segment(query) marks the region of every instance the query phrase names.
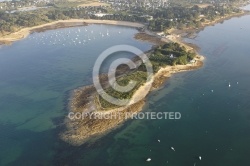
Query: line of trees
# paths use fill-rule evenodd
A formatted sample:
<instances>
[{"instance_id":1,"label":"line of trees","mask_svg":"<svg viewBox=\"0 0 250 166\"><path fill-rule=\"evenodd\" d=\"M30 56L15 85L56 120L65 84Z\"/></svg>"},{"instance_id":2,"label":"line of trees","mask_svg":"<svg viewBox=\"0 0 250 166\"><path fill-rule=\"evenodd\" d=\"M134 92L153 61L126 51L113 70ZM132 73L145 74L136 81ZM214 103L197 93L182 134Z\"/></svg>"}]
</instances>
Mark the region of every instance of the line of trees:
<instances>
[{"instance_id":1,"label":"line of trees","mask_svg":"<svg viewBox=\"0 0 250 166\"><path fill-rule=\"evenodd\" d=\"M67 9L61 10L63 9L58 9L52 8L54 9L43 9L35 11L29 12L25 12L7 13L4 11L0 11L0 31L2 35L8 34L9 33L14 32L23 27L30 27L43 24L46 23L57 20L62 20L72 18L89 18L87 13L85 9L73 10L75 9Z\"/></svg>"}]
</instances>

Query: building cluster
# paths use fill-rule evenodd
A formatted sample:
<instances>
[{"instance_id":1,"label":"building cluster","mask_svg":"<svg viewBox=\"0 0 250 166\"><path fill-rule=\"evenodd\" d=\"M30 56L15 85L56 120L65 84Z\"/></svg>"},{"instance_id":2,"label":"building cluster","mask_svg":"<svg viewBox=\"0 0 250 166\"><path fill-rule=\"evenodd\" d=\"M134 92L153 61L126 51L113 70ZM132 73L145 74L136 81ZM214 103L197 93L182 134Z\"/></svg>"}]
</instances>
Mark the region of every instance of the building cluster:
<instances>
[{"instance_id":1,"label":"building cluster","mask_svg":"<svg viewBox=\"0 0 250 166\"><path fill-rule=\"evenodd\" d=\"M22 1L11 1L5 0L7 1L0 2L0 9L3 10L16 10L25 11L34 9L36 7L44 7L51 3L52 3L53 0L38 0Z\"/></svg>"},{"instance_id":2,"label":"building cluster","mask_svg":"<svg viewBox=\"0 0 250 166\"><path fill-rule=\"evenodd\" d=\"M169 5L168 0L101 0L101 2L107 3L111 5L113 9L117 10L117 11L121 10L137 8L153 9L161 7L167 7Z\"/></svg>"}]
</instances>

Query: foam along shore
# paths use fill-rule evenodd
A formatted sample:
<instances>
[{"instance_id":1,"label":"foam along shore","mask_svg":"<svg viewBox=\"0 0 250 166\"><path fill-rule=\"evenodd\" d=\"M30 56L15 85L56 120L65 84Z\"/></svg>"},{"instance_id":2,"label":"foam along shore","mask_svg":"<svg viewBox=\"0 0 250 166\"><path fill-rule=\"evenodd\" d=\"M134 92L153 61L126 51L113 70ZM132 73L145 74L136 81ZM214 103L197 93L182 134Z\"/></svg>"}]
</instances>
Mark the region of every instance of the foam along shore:
<instances>
[{"instance_id":1,"label":"foam along shore","mask_svg":"<svg viewBox=\"0 0 250 166\"><path fill-rule=\"evenodd\" d=\"M186 65L182 65L168 66L160 68L157 73L153 74L153 82L151 88L149 92L145 91L149 85L148 83L145 83L138 88L134 93L128 105L116 108L110 109L102 109L98 101L96 96L98 95L94 87L95 86L88 86L77 89L73 92L73 95L70 101L69 107L71 115L81 115L79 119L70 119L68 116L65 120L65 128L60 137L65 141L75 146L79 146L87 142L91 142L106 134L120 126L128 119L127 115L136 113L141 112L145 103L145 99L148 94L149 93L163 85L163 84L172 74L192 70L202 67L203 63L204 57L200 55L196 55L194 62ZM83 118L84 113L91 113L91 115L96 115L103 118L95 118L92 116L84 116ZM144 98L138 102L136 99L139 98Z\"/></svg>"},{"instance_id":2,"label":"foam along shore","mask_svg":"<svg viewBox=\"0 0 250 166\"><path fill-rule=\"evenodd\" d=\"M126 26L130 27L139 28L144 27L144 25L139 23L123 21L103 20L83 19L71 19L69 20L61 20L32 27L23 28L16 32L3 36L0 37L0 43L5 44L9 44L15 41L17 41L25 38L31 33L37 31L44 31L48 29L53 29L71 27L78 26L82 26L90 24L104 24L113 25Z\"/></svg>"}]
</instances>

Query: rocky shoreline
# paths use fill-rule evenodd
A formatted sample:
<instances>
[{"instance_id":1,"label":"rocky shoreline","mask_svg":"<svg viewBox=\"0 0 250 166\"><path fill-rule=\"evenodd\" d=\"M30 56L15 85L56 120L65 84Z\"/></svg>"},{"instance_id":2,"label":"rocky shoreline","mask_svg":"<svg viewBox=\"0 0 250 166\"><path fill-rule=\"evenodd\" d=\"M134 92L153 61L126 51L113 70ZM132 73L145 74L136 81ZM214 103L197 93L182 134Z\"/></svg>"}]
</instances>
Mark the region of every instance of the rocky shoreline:
<instances>
[{"instance_id":1,"label":"rocky shoreline","mask_svg":"<svg viewBox=\"0 0 250 166\"><path fill-rule=\"evenodd\" d=\"M72 120L68 116L65 120L65 130L59 135L63 140L75 146L79 146L87 142L95 140L104 135L121 126L124 122L128 120L126 116L128 113L133 114L142 111L146 101L146 97L149 93L144 91L145 86L149 85L144 84L134 93L132 98L142 97L143 99L135 103L132 102L130 105L120 107L111 109L102 109L96 99L98 94L94 86L92 85L87 86L76 89L73 93L71 99L69 103L69 112L80 116L80 118ZM195 63L185 65L167 66L158 70L158 72L154 74L154 80L151 87L150 91L156 90L161 87L164 83L172 74L197 69L203 66L204 57L198 54L195 58ZM119 114L119 117L111 118L95 118L91 117L90 113L105 116L111 117L115 114ZM147 36L147 41L158 41L155 36ZM103 83L104 85L107 81L104 75ZM126 69L120 69L122 74Z\"/></svg>"}]
</instances>

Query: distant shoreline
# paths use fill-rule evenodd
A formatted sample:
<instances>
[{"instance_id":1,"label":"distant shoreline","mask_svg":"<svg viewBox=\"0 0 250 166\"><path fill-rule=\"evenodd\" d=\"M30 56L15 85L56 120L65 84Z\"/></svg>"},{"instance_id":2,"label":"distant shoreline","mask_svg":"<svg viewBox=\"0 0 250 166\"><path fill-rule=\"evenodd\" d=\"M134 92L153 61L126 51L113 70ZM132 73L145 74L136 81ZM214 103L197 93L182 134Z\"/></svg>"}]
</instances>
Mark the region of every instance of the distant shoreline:
<instances>
[{"instance_id":1,"label":"distant shoreline","mask_svg":"<svg viewBox=\"0 0 250 166\"><path fill-rule=\"evenodd\" d=\"M130 27L137 28L141 28L145 26L144 24L136 22L120 21L110 20L106 20L86 19L71 19L67 20L61 20L55 21L48 23L32 27L28 27L22 28L16 32L11 33L3 36L0 36L0 45L7 45L19 40L26 38L30 34L34 32L44 31L49 30L61 28L75 27L80 26L86 26L89 24L101 24L114 25ZM213 25L235 17L239 17L250 14L250 11L243 10L243 12L230 14L226 16L218 18L213 21L208 21L210 22L203 23L201 27L196 29L194 28L189 28L181 30L183 34L183 32L193 33L197 33L205 28L205 27Z\"/></svg>"},{"instance_id":2,"label":"distant shoreline","mask_svg":"<svg viewBox=\"0 0 250 166\"><path fill-rule=\"evenodd\" d=\"M250 11L244 10L240 13L235 13L231 14L221 17L215 19L215 20L207 22L202 23L202 26L198 28L185 28L181 30L175 29L171 29L167 31L175 35L175 37L179 35L180 36L179 39L182 40L182 38L195 38L198 33L206 28L210 26L213 26L219 23L223 23L225 21L230 19L244 16L249 15L250 15Z\"/></svg>"},{"instance_id":3,"label":"distant shoreline","mask_svg":"<svg viewBox=\"0 0 250 166\"><path fill-rule=\"evenodd\" d=\"M32 27L23 28L16 32L3 36L0 37L0 44L10 44L14 42L25 38L28 36L33 32L50 30L51 29L66 28L71 27L82 26L86 26L89 24L102 24L113 25L124 26L128 27L139 28L144 27L144 25L139 23L133 22L121 21L107 20L103 20L83 19L71 19L69 20L61 20Z\"/></svg>"}]
</instances>

